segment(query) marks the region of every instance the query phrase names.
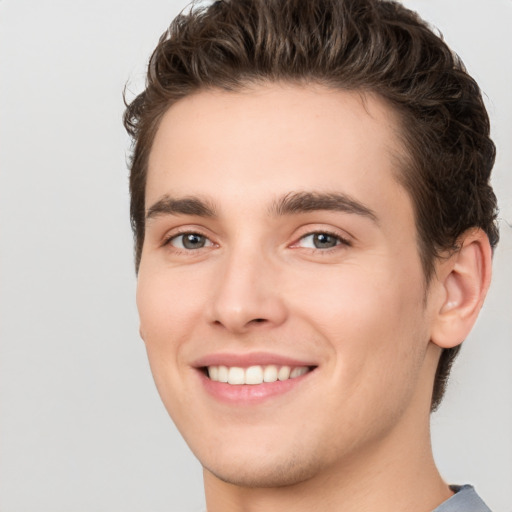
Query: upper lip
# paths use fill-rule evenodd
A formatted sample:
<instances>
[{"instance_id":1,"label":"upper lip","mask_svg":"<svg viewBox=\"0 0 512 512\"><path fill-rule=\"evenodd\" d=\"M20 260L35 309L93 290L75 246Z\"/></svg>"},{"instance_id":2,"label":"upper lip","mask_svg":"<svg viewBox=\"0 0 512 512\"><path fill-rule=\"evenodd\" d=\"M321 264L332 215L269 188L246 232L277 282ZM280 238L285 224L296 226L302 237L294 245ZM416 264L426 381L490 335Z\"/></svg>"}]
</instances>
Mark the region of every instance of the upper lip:
<instances>
[{"instance_id":1,"label":"upper lip","mask_svg":"<svg viewBox=\"0 0 512 512\"><path fill-rule=\"evenodd\" d=\"M201 357L193 362L192 366L199 368L222 365L230 367L242 367L242 368L261 365L262 366L270 365L295 367L312 366L318 365L311 361L301 360L283 355L265 352L239 353L217 353L211 354Z\"/></svg>"}]
</instances>

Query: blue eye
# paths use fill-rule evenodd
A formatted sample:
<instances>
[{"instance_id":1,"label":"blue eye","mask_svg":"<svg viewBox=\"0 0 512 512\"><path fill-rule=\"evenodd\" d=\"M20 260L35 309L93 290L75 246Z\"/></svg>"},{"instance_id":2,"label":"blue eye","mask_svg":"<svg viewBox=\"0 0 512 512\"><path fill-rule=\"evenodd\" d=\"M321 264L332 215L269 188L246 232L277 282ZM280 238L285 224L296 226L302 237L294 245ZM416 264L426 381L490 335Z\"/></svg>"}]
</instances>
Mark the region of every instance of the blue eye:
<instances>
[{"instance_id":1,"label":"blue eye","mask_svg":"<svg viewBox=\"0 0 512 512\"><path fill-rule=\"evenodd\" d=\"M302 247L317 249L329 249L346 242L340 237L329 233L323 232L309 234L301 238L298 244Z\"/></svg>"},{"instance_id":2,"label":"blue eye","mask_svg":"<svg viewBox=\"0 0 512 512\"><path fill-rule=\"evenodd\" d=\"M200 234L196 233L184 233L173 237L169 240L169 244L179 249L192 250L199 249L212 246L213 244L208 238Z\"/></svg>"}]
</instances>

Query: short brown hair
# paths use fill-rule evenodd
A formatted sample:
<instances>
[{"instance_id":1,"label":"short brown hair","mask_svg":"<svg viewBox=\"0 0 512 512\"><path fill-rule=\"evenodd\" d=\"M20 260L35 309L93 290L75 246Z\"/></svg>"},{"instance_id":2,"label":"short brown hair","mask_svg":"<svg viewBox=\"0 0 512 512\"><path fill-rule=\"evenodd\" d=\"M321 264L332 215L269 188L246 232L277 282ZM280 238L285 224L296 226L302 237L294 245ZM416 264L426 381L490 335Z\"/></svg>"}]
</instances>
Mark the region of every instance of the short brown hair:
<instances>
[{"instance_id":1,"label":"short brown hair","mask_svg":"<svg viewBox=\"0 0 512 512\"><path fill-rule=\"evenodd\" d=\"M162 36L149 62L146 87L127 107L124 118L125 127L134 140L130 174L131 220L135 238L135 257L138 270L144 239L146 173L149 154L161 118L171 105L183 97L208 88L217 88L233 91L261 82L319 83L333 89L371 92L385 99L400 115L402 141L407 151L406 161L400 163L399 180L410 194L414 206L419 250L427 284L432 276L435 260L441 253L456 250L461 236L468 228L479 227L485 231L493 248L498 240L496 199L489 181L495 158L495 147L490 138L489 120L478 85L467 73L462 62L419 16L397 2L384 0L220 0L207 7L193 7L189 13L179 15ZM451 366L460 346L443 351L438 365L432 399L432 409L436 409L442 398Z\"/></svg>"}]
</instances>

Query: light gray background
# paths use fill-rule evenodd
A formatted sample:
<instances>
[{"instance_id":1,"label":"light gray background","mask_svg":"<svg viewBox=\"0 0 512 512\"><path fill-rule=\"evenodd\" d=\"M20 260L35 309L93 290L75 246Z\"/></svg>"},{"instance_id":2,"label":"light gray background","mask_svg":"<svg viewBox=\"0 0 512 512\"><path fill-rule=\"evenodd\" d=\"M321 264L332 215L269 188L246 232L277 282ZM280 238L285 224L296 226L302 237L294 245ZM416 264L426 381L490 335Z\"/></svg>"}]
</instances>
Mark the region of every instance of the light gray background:
<instances>
[{"instance_id":1,"label":"light gray background","mask_svg":"<svg viewBox=\"0 0 512 512\"><path fill-rule=\"evenodd\" d=\"M125 162L128 140L121 126L123 85L130 79L130 91L140 92L146 61L159 36L184 3L180 1L146 0L0 0L0 338L0 512L82 512L134 512L199 510L203 499L200 469L172 425L157 397L139 336L134 297L135 282L128 217L127 174ZM437 460L446 479L454 483L473 482L495 512L512 512L512 230L505 222L512 223L512 0L408 0L404 1L441 29L449 43L459 52L485 92L499 152L494 178L501 205L502 242L495 256L494 283L481 316L458 361L444 406L433 418L433 441Z\"/></svg>"}]
</instances>

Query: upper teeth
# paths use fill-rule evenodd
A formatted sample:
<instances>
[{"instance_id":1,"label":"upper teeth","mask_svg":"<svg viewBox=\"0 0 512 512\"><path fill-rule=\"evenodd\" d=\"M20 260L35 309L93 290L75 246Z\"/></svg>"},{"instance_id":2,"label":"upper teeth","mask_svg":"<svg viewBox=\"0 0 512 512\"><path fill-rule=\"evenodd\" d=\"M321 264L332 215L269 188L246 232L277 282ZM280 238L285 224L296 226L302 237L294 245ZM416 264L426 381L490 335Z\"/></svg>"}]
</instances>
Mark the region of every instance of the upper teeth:
<instances>
[{"instance_id":1,"label":"upper teeth","mask_svg":"<svg viewBox=\"0 0 512 512\"><path fill-rule=\"evenodd\" d=\"M269 365L265 366L252 366L247 368L237 367L229 367L221 365L219 366L208 366L207 368L210 379L219 382L228 383L233 385L252 384L250 385L260 384L264 382L274 382L278 380L283 381L291 378L295 378L305 374L310 370L307 366L297 367Z\"/></svg>"}]
</instances>

